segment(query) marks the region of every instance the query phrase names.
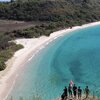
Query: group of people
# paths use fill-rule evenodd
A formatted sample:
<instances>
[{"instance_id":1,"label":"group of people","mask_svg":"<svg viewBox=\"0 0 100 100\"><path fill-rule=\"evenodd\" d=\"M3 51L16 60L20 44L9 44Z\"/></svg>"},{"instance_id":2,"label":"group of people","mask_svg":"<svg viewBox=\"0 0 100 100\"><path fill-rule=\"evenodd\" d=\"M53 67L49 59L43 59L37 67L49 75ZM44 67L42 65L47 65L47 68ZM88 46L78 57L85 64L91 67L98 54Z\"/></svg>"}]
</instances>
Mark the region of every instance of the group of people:
<instances>
[{"instance_id":1,"label":"group of people","mask_svg":"<svg viewBox=\"0 0 100 100\"><path fill-rule=\"evenodd\" d=\"M73 87L70 83L67 89L66 85L63 92L63 94L61 96L61 100L67 100L68 97L72 97L77 98L78 96L78 99L81 99L83 90L82 90L80 86L77 87L74 83ZM90 90L89 89L87 85L86 88L84 90L86 97L87 98L88 98Z\"/></svg>"}]
</instances>

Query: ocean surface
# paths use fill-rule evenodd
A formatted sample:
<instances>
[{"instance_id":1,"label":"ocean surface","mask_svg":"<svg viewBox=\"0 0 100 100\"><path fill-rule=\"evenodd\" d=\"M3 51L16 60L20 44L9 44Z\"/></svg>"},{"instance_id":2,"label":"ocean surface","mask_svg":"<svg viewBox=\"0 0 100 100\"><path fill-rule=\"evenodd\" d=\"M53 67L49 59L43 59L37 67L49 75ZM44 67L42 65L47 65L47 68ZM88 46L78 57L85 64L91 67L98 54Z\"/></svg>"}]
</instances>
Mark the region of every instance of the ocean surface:
<instances>
[{"instance_id":1,"label":"ocean surface","mask_svg":"<svg viewBox=\"0 0 100 100\"><path fill-rule=\"evenodd\" d=\"M70 80L74 80L73 81L77 86L81 86L82 89L84 89L86 85L88 85L91 92L91 94L93 94L93 90L97 96L100 96L100 25L96 25L98 26L94 26L82 29L76 30L72 32L71 33L60 37L56 39L47 45L46 46L44 45L45 48L43 49L39 52L24 66L23 70L19 71L19 76L16 80L14 87L9 96L9 99L12 95L13 100L22 100L22 96L23 98L23 100L53 100L58 97L60 97L63 91L64 86L68 86Z\"/></svg>"}]
</instances>

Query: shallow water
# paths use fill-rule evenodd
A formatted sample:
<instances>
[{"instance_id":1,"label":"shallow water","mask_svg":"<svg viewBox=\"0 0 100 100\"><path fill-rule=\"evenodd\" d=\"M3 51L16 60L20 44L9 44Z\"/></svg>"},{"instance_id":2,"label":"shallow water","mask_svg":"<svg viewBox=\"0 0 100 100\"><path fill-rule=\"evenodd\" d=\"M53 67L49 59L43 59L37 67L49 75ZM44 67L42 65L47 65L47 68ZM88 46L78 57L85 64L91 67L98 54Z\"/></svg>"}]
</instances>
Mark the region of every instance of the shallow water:
<instances>
[{"instance_id":1,"label":"shallow water","mask_svg":"<svg viewBox=\"0 0 100 100\"><path fill-rule=\"evenodd\" d=\"M99 91L95 94L97 95L100 94L99 90L100 86L100 25L98 25L96 26L87 28L79 30L72 32L68 35L64 35L64 36L58 38L45 47L47 48L41 50L31 61L26 64L23 70L19 72L19 76L20 75L16 81L16 83L9 97L12 96L13 98L13 100L18 100L19 97L23 97L24 99L25 100L31 100L28 98L33 98L32 100L38 100L51 100L60 96L63 90L64 86L68 86L70 80L74 80L73 81L77 86L81 86L83 89L87 84L92 92L91 93L96 90Z\"/></svg>"}]
</instances>

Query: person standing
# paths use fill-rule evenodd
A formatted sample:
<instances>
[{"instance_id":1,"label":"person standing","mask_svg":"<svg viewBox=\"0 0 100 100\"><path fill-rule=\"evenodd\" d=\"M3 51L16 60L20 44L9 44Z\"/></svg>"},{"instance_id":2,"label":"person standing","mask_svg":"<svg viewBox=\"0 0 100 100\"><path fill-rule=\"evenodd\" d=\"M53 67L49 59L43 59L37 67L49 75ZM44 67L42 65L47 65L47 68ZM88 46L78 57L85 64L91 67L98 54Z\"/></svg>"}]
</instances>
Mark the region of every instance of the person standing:
<instances>
[{"instance_id":1,"label":"person standing","mask_svg":"<svg viewBox=\"0 0 100 100\"><path fill-rule=\"evenodd\" d=\"M82 95L82 90L79 85L78 90L78 99L81 99Z\"/></svg>"},{"instance_id":2,"label":"person standing","mask_svg":"<svg viewBox=\"0 0 100 100\"><path fill-rule=\"evenodd\" d=\"M72 97L72 88L69 83L68 89L69 97Z\"/></svg>"},{"instance_id":3,"label":"person standing","mask_svg":"<svg viewBox=\"0 0 100 100\"><path fill-rule=\"evenodd\" d=\"M90 91L87 85L85 89L86 98L88 98Z\"/></svg>"},{"instance_id":4,"label":"person standing","mask_svg":"<svg viewBox=\"0 0 100 100\"><path fill-rule=\"evenodd\" d=\"M63 94L61 96L61 100L63 100L67 99L68 94L67 89L66 85L63 91Z\"/></svg>"},{"instance_id":5,"label":"person standing","mask_svg":"<svg viewBox=\"0 0 100 100\"><path fill-rule=\"evenodd\" d=\"M67 99L68 94L67 89L67 87L65 86L64 90L65 98Z\"/></svg>"},{"instance_id":6,"label":"person standing","mask_svg":"<svg viewBox=\"0 0 100 100\"><path fill-rule=\"evenodd\" d=\"M73 93L75 98L76 98L77 92L77 87L74 83L73 89Z\"/></svg>"},{"instance_id":7,"label":"person standing","mask_svg":"<svg viewBox=\"0 0 100 100\"><path fill-rule=\"evenodd\" d=\"M65 96L64 91L63 94L61 96L61 100L64 100Z\"/></svg>"}]
</instances>

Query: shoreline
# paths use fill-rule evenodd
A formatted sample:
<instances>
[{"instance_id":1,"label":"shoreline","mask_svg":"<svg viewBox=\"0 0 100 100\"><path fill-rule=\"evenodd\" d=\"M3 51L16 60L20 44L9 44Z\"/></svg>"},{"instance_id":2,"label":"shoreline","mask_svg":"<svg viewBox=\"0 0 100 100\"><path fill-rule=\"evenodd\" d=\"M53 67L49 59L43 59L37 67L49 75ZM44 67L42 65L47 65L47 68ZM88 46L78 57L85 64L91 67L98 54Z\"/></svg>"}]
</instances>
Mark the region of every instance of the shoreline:
<instances>
[{"instance_id":1,"label":"shoreline","mask_svg":"<svg viewBox=\"0 0 100 100\"><path fill-rule=\"evenodd\" d=\"M15 40L16 45L17 44L21 44L25 47L24 48L16 52L15 53L13 57L6 62L7 66L7 68L3 71L0 72L0 89L1 87L0 96L0 100L6 100L10 93L13 88L13 87L16 82L16 77L17 79L19 75L18 74L18 70L20 70L23 66L24 68L25 63L26 63L32 59L35 55L36 54L42 49L46 47L46 45L47 45L51 42L57 38L66 34L70 34L70 32L80 29L82 29L93 26L98 25L100 25L100 21L98 22L96 22L87 24L80 26L76 26L71 28L67 28L59 31L53 32L52 35L51 33L49 37L43 36L39 37L41 38L23 39L19 39Z\"/></svg>"}]
</instances>

